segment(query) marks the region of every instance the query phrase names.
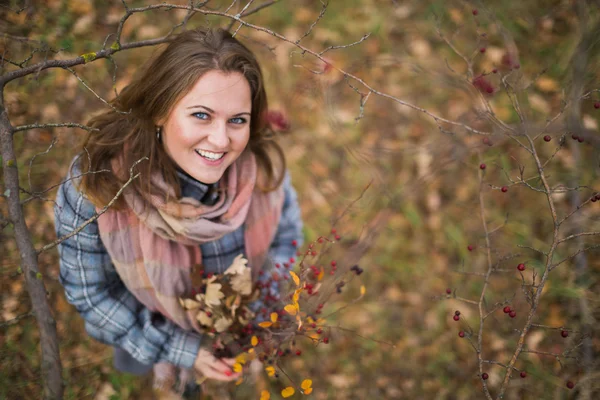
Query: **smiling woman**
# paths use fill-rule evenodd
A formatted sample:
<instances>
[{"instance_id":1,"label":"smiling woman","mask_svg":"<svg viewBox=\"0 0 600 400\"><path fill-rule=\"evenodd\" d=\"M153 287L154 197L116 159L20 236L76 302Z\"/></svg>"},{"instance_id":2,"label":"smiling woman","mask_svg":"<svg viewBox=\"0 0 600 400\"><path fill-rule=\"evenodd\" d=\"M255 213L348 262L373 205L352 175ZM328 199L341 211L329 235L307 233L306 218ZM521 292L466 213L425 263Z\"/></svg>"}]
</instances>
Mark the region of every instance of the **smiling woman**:
<instances>
[{"instance_id":1,"label":"smiling woman","mask_svg":"<svg viewBox=\"0 0 600 400\"><path fill-rule=\"evenodd\" d=\"M196 30L181 33L126 87L112 104L113 108L92 119L89 124L98 130L89 134L79 155L75 158L66 181L59 189L55 210L57 237L70 234L104 207L127 182L131 166L141 175L132 182L109 210L59 245L61 280L68 299L85 319L86 329L91 336L115 348L114 364L119 370L139 374L154 372L154 384L157 389L182 393L193 384L195 374L222 381L237 379L240 375L231 370L233 359L215 357L206 334L178 300L198 292L197 280L223 273L240 253L246 258L255 283L260 283L262 297L257 304L267 313L268 301L277 300L279 270L271 266L288 261L302 242L302 222L295 192L286 169L283 154L265 120L267 104L260 68L253 54L224 30Z\"/></svg>"}]
</instances>

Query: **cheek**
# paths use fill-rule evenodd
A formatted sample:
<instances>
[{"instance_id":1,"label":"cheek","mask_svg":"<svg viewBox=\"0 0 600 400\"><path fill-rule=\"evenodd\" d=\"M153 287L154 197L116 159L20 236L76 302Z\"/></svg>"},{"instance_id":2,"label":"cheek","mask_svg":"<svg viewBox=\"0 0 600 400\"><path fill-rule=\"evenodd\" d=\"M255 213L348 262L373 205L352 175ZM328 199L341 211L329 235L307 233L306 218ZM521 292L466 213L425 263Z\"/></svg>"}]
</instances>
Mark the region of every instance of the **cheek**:
<instances>
[{"instance_id":1,"label":"cheek","mask_svg":"<svg viewBox=\"0 0 600 400\"><path fill-rule=\"evenodd\" d=\"M247 145L249 141L250 134L249 129L243 132L239 132L239 134L234 136L232 139L232 143L238 151L243 150Z\"/></svg>"},{"instance_id":2,"label":"cheek","mask_svg":"<svg viewBox=\"0 0 600 400\"><path fill-rule=\"evenodd\" d=\"M190 123L184 120L185 121L173 121L167 125L167 143L172 147L179 147L177 148L192 146L197 139L194 133L198 130L190 129Z\"/></svg>"}]
</instances>

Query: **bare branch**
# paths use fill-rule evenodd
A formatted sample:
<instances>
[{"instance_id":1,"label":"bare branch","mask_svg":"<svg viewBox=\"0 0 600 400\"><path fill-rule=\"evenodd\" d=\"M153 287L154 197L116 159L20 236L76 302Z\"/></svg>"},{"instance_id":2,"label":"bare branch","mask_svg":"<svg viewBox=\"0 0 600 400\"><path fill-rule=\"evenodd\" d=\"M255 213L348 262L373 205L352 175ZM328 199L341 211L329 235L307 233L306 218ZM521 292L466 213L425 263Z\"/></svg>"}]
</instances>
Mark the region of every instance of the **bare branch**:
<instances>
[{"instance_id":1,"label":"bare branch","mask_svg":"<svg viewBox=\"0 0 600 400\"><path fill-rule=\"evenodd\" d=\"M29 311L29 312L19 315L16 317L12 319L6 321L0 322L0 328L8 327L17 323L21 320L29 317L34 316L34 314L33 310Z\"/></svg>"},{"instance_id":2,"label":"bare branch","mask_svg":"<svg viewBox=\"0 0 600 400\"><path fill-rule=\"evenodd\" d=\"M321 0L322 8L317 18L311 25L308 30L304 33L304 35L295 41L295 44L298 45L302 39L303 39L308 36L324 15L326 11L328 6L328 2L326 3L325 3Z\"/></svg>"},{"instance_id":3,"label":"bare branch","mask_svg":"<svg viewBox=\"0 0 600 400\"><path fill-rule=\"evenodd\" d=\"M583 233L574 234L559 240L558 242L559 244L578 237L587 236L591 236L600 235L600 232L581 232Z\"/></svg>"},{"instance_id":4,"label":"bare branch","mask_svg":"<svg viewBox=\"0 0 600 400\"><path fill-rule=\"evenodd\" d=\"M91 88L84 80L80 78L76 72L72 69L68 67L63 68L65 69L73 74L89 91L93 93L95 97L111 108L116 112L120 114L127 114L130 112L126 111L122 111L115 108L114 106L104 99Z\"/></svg>"},{"instance_id":5,"label":"bare branch","mask_svg":"<svg viewBox=\"0 0 600 400\"><path fill-rule=\"evenodd\" d=\"M578 255L590 250L600 247L600 243L596 245L588 246L588 247L581 249L580 249L575 253L550 266L550 270L552 270L565 262L566 262L574 258Z\"/></svg>"}]
</instances>

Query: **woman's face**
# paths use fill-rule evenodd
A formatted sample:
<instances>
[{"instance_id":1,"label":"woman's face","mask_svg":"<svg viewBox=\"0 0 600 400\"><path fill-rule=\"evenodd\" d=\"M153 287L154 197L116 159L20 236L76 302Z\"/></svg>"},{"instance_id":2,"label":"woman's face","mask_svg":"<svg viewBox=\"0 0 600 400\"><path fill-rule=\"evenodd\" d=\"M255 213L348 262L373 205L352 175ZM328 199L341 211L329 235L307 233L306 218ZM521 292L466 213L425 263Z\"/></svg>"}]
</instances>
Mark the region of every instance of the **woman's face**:
<instances>
[{"instance_id":1,"label":"woman's face","mask_svg":"<svg viewBox=\"0 0 600 400\"><path fill-rule=\"evenodd\" d=\"M227 73L215 69L206 73L195 83L193 87L172 109L166 120L161 121L163 145L167 153L181 169L197 180L207 184L215 183L222 177L225 171L240 155L245 149L250 137L250 120L252 104L250 86L244 76L239 72Z\"/></svg>"}]
</instances>

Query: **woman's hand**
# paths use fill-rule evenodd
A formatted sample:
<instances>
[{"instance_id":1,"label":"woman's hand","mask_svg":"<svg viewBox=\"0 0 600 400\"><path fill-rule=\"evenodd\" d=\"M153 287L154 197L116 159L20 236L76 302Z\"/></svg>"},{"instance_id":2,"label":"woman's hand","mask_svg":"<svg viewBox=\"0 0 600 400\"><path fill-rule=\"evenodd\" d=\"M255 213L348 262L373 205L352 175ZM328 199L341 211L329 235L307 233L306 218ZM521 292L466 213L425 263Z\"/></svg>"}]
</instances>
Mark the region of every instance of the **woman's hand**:
<instances>
[{"instance_id":1,"label":"woman's hand","mask_svg":"<svg viewBox=\"0 0 600 400\"><path fill-rule=\"evenodd\" d=\"M230 381L235 380L241 377L241 373L234 373L231 368L235 362L235 359L227 358L217 358L210 352L201 348L194 363L194 368L196 372L207 378L223 381Z\"/></svg>"}]
</instances>

